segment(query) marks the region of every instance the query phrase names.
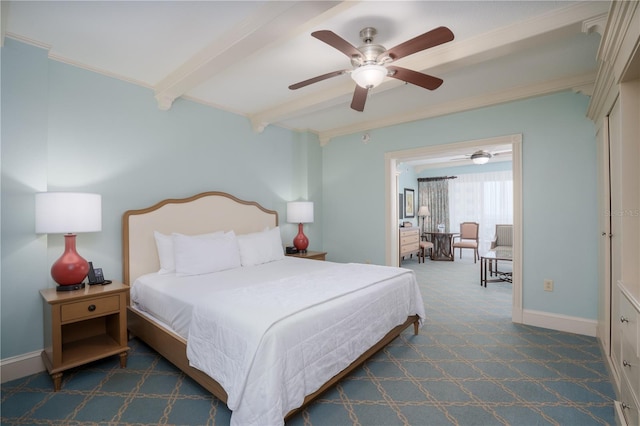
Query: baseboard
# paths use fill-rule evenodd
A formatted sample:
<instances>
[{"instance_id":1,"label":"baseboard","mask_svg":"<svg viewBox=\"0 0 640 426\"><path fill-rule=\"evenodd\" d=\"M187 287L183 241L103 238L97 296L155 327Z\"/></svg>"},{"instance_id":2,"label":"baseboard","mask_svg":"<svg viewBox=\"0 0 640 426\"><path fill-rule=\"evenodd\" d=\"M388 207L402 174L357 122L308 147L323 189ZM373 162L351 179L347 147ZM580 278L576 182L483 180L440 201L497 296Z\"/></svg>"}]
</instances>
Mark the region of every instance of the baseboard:
<instances>
[{"instance_id":1,"label":"baseboard","mask_svg":"<svg viewBox=\"0 0 640 426\"><path fill-rule=\"evenodd\" d=\"M44 371L45 367L41 357L41 350L1 360L0 361L0 378L2 383L21 378Z\"/></svg>"},{"instance_id":2,"label":"baseboard","mask_svg":"<svg viewBox=\"0 0 640 426\"><path fill-rule=\"evenodd\" d=\"M597 333L597 320L589 320L582 318L550 313L541 311L529 310L525 309L522 314L523 324L550 329L560 331L584 335L592 337L596 337Z\"/></svg>"}]
</instances>

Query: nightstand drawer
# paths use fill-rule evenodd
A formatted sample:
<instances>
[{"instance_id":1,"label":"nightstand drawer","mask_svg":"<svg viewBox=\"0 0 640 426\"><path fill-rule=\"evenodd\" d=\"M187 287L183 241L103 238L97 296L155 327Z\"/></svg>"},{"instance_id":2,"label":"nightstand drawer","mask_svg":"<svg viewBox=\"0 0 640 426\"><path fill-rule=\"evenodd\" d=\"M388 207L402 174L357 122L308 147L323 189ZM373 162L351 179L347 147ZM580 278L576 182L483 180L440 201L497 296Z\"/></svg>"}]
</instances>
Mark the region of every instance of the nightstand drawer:
<instances>
[{"instance_id":1,"label":"nightstand drawer","mask_svg":"<svg viewBox=\"0 0 640 426\"><path fill-rule=\"evenodd\" d=\"M84 300L79 302L63 304L61 307L61 321L63 322L71 321L103 315L107 313L116 312L120 309L120 295L114 295L112 296Z\"/></svg>"}]
</instances>

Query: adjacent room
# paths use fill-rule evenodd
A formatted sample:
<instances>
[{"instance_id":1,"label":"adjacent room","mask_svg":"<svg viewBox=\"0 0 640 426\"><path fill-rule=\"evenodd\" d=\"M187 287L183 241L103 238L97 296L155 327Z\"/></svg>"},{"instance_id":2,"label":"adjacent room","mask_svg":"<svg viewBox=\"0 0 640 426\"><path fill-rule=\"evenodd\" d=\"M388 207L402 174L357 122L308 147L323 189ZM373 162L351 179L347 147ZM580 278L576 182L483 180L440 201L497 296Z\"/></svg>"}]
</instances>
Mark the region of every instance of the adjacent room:
<instances>
[{"instance_id":1,"label":"adjacent room","mask_svg":"<svg viewBox=\"0 0 640 426\"><path fill-rule=\"evenodd\" d=\"M640 5L638 1L151 1L1 1L0 359L2 424L241 425L640 424L640 375L633 366L640 360L640 194Z\"/></svg>"},{"instance_id":2,"label":"adjacent room","mask_svg":"<svg viewBox=\"0 0 640 426\"><path fill-rule=\"evenodd\" d=\"M460 148L458 152L471 149L470 154L458 154L454 151L434 154L404 161L397 166L399 197L398 221L401 228L400 261L409 260L456 261L464 256L473 259L474 263L480 262L479 269L483 270L498 262L496 255L505 261L503 271L489 271L490 277L511 281L512 273L512 260L514 201L513 190L512 145L481 145L470 148ZM412 230L420 236L411 246L406 238ZM484 285L484 274L480 275Z\"/></svg>"}]
</instances>

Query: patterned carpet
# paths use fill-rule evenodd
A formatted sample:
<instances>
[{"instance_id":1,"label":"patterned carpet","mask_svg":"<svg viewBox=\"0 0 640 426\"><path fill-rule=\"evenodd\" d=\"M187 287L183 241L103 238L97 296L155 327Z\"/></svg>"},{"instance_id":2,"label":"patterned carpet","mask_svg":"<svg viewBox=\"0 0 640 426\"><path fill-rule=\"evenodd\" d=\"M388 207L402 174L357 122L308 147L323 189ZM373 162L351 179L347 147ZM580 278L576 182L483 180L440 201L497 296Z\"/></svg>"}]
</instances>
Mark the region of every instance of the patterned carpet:
<instances>
[{"instance_id":1,"label":"patterned carpet","mask_svg":"<svg viewBox=\"0 0 640 426\"><path fill-rule=\"evenodd\" d=\"M615 424L613 409L614 392L595 338L511 324L511 284L491 282L486 289L479 286L479 265L464 257L453 262L428 262L419 265L414 259L403 262L403 267L415 270L423 293L427 314L426 324L417 337L408 330L363 366L289 421L288 425L549 425L588 425ZM127 369L119 369L118 356L72 370L64 375L61 392L52 392L52 381L45 372L3 384L1 388L1 425L229 425L230 412L226 407L141 342L133 339Z\"/></svg>"}]
</instances>

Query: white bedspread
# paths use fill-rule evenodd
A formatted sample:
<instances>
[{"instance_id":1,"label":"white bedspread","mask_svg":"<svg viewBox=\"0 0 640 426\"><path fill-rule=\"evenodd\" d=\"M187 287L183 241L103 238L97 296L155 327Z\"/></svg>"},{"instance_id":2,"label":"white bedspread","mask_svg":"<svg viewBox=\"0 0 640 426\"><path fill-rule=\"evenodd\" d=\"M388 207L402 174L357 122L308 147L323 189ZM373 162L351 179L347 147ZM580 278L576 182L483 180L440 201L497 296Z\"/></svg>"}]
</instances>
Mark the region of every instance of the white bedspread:
<instances>
[{"instance_id":1,"label":"white bedspread","mask_svg":"<svg viewBox=\"0 0 640 426\"><path fill-rule=\"evenodd\" d=\"M394 327L404 322L409 314L425 317L423 301L413 271L401 268L370 265L333 263L287 257L282 261L192 277L151 274L141 277L131 288L131 298L136 307L151 314L187 340L187 355L191 365L205 372L221 384L228 394L227 404L232 411L231 425L282 425L284 416L291 410L300 406L307 395L313 392L356 359Z\"/></svg>"},{"instance_id":2,"label":"white bedspread","mask_svg":"<svg viewBox=\"0 0 640 426\"><path fill-rule=\"evenodd\" d=\"M202 298L219 291L227 289L231 286L237 288L248 286L325 269L329 269L340 264L329 262L320 262L312 260L289 257L285 259L252 267L244 267L231 269L211 274L188 276L176 276L176 274L160 274L154 273L143 275L134 282L131 289L131 301L135 308L147 313L183 338L188 340L188 333L193 306Z\"/></svg>"},{"instance_id":3,"label":"white bedspread","mask_svg":"<svg viewBox=\"0 0 640 426\"><path fill-rule=\"evenodd\" d=\"M282 425L284 417L290 410L300 406L305 397L347 366L384 336L389 330L405 321L408 315L417 314L424 318L423 303L412 271L396 268L355 264L345 264L330 269L282 279L263 284L218 292L195 306L189 332L187 354L191 365L205 372L219 382L228 393L227 405L233 411L231 425Z\"/></svg>"}]
</instances>

